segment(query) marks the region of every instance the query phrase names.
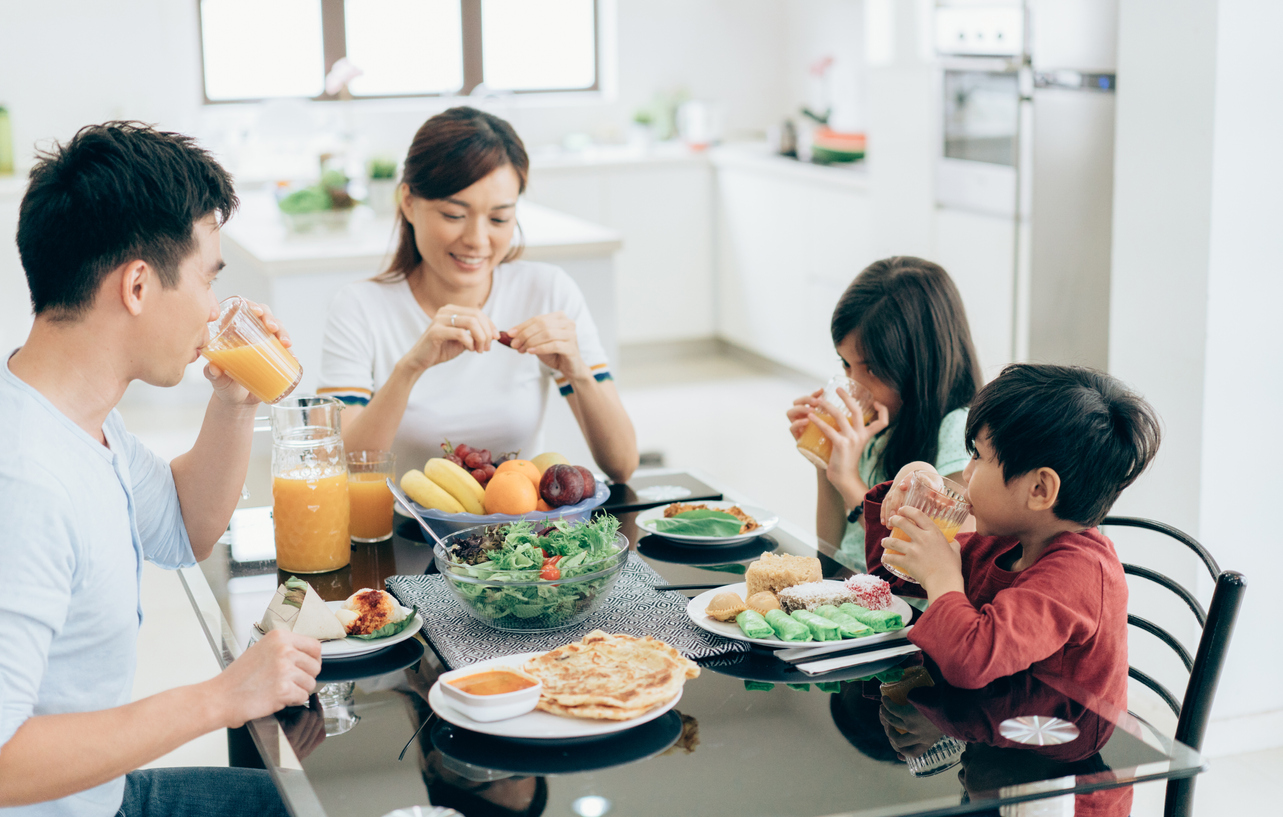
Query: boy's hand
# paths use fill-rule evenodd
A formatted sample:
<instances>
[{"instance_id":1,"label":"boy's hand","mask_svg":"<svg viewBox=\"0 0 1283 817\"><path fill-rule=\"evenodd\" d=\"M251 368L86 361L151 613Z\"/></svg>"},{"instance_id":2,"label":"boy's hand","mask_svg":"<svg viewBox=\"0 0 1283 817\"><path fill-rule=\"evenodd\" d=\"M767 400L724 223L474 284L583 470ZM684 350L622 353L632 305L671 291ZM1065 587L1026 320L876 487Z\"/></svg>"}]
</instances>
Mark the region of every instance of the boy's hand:
<instances>
[{"instance_id":1,"label":"boy's hand","mask_svg":"<svg viewBox=\"0 0 1283 817\"><path fill-rule=\"evenodd\" d=\"M892 527L891 517L898 512L905 500L913 473L917 471L926 471L931 477L933 485L937 487L943 487L940 476L932 464L921 461L915 461L907 464L901 468L893 481L892 486L882 501L880 518L884 527Z\"/></svg>"},{"instance_id":2,"label":"boy's hand","mask_svg":"<svg viewBox=\"0 0 1283 817\"><path fill-rule=\"evenodd\" d=\"M928 719L912 704L898 704L884 696L881 702L879 717L891 746L902 760L919 757L927 752L943 735L940 729Z\"/></svg>"},{"instance_id":3,"label":"boy's hand","mask_svg":"<svg viewBox=\"0 0 1283 817\"><path fill-rule=\"evenodd\" d=\"M884 550L894 550L897 554L885 554L883 560L915 578L927 591L932 602L941 595L954 590L964 591L959 547L956 542L949 542L933 521L919 509L906 506L890 517L890 527L896 528L909 537L909 541L888 537L882 541Z\"/></svg>"}]
</instances>

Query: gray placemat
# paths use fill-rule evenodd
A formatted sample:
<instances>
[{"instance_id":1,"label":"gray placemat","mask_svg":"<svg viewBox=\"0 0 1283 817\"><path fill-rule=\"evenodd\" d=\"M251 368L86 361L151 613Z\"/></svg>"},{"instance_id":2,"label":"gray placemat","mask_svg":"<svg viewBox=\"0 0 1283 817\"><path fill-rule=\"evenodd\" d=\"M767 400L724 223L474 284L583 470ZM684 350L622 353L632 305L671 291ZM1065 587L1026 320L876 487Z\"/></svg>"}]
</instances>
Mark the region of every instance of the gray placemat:
<instances>
[{"instance_id":1,"label":"gray placemat","mask_svg":"<svg viewBox=\"0 0 1283 817\"><path fill-rule=\"evenodd\" d=\"M502 631L487 626L468 615L463 605L440 574L413 576L394 576L386 580L387 589L405 606L418 606L424 620L423 632L449 667L457 667L494 657L540 650L550 650L576 640L596 629L639 637L652 636L665 642L692 659L747 652L750 645L708 632L695 626L684 611L688 600L679 593L654 591L653 586L667 582L635 554L630 554L627 564L599 610L579 624L550 632L528 633Z\"/></svg>"}]
</instances>

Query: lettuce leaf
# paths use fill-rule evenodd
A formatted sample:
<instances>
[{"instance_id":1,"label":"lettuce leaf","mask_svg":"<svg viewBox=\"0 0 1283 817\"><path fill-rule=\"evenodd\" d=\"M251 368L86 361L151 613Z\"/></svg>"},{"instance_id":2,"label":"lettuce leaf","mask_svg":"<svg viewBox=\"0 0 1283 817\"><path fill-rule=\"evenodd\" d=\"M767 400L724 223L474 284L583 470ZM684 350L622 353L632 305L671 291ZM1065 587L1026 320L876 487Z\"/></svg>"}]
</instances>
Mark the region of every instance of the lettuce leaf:
<instances>
[{"instance_id":1,"label":"lettuce leaf","mask_svg":"<svg viewBox=\"0 0 1283 817\"><path fill-rule=\"evenodd\" d=\"M742 527L741 521L729 513L707 509L700 509L681 513L669 518L658 519L653 522L654 528L662 533L671 533L688 536L719 537L729 537L738 535Z\"/></svg>"}]
</instances>

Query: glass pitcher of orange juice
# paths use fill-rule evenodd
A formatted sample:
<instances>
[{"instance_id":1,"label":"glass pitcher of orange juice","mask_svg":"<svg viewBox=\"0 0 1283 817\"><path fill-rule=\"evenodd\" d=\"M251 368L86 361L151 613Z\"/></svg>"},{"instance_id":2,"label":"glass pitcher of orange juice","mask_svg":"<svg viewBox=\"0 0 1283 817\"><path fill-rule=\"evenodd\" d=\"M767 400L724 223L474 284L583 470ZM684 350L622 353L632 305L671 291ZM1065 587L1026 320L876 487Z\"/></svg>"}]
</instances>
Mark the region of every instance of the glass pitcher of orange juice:
<instances>
[{"instance_id":1,"label":"glass pitcher of orange juice","mask_svg":"<svg viewBox=\"0 0 1283 817\"><path fill-rule=\"evenodd\" d=\"M849 418L850 414L845 403L837 393L837 389L841 388L857 400L862 410L864 424L868 425L877 417L873 405L873 397L869 391L844 375L836 375L825 384L822 398ZM832 452L832 444L813 422L808 425L796 444L799 451L809 460L821 468L826 468ZM817 408L813 412L816 418L832 427L836 427L836 422L829 414Z\"/></svg>"},{"instance_id":2,"label":"glass pitcher of orange juice","mask_svg":"<svg viewBox=\"0 0 1283 817\"><path fill-rule=\"evenodd\" d=\"M337 399L317 397L297 397L284 399L271 407L272 434L273 515L278 569L293 573L322 573L347 566L351 558L350 521L347 463L339 430L339 417L342 405Z\"/></svg>"}]
</instances>

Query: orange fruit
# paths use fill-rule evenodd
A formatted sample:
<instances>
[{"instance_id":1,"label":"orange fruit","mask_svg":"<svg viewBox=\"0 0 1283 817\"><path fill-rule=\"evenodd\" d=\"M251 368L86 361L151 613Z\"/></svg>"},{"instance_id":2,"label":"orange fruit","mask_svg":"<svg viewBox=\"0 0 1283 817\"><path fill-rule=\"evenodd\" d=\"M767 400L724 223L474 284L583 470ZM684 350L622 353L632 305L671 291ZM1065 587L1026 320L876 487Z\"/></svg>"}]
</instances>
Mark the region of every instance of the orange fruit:
<instances>
[{"instance_id":1,"label":"orange fruit","mask_svg":"<svg viewBox=\"0 0 1283 817\"><path fill-rule=\"evenodd\" d=\"M552 507L547 504L542 498L539 498L536 506L536 510L543 512L551 511Z\"/></svg>"},{"instance_id":2,"label":"orange fruit","mask_svg":"<svg viewBox=\"0 0 1283 817\"><path fill-rule=\"evenodd\" d=\"M523 472L511 470L501 473L496 469L485 490L483 505L487 514L503 514L518 515L531 512L536 509L539 498L537 490Z\"/></svg>"},{"instance_id":3,"label":"orange fruit","mask_svg":"<svg viewBox=\"0 0 1283 817\"><path fill-rule=\"evenodd\" d=\"M504 461L496 468L495 475L510 472L515 472L520 473L527 477L536 487L536 492L541 479L541 474L537 466L532 461L517 459Z\"/></svg>"}]
</instances>

